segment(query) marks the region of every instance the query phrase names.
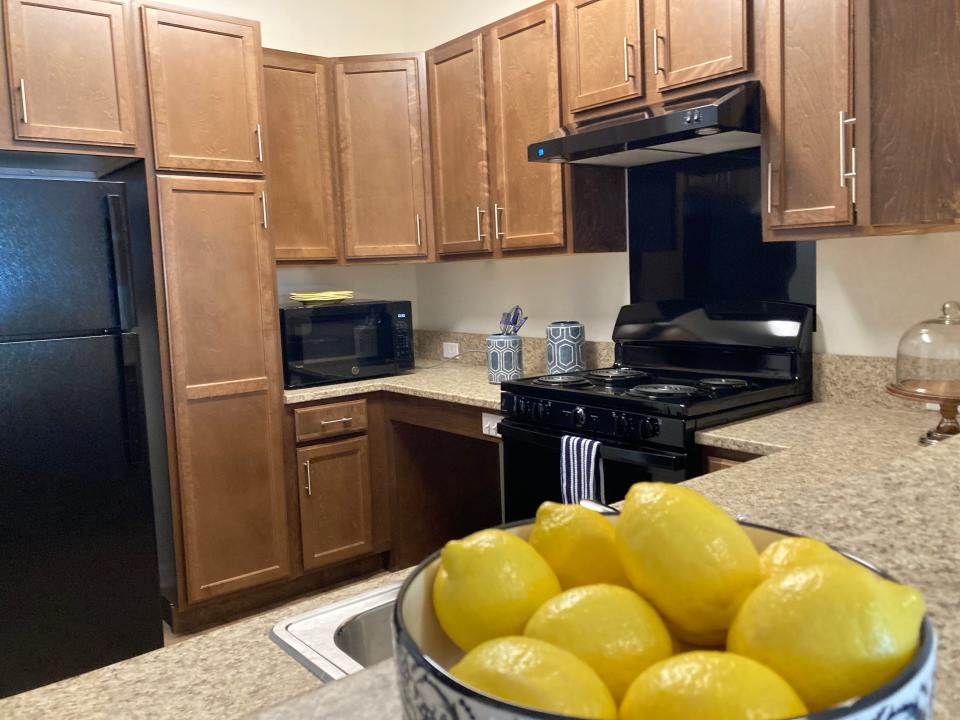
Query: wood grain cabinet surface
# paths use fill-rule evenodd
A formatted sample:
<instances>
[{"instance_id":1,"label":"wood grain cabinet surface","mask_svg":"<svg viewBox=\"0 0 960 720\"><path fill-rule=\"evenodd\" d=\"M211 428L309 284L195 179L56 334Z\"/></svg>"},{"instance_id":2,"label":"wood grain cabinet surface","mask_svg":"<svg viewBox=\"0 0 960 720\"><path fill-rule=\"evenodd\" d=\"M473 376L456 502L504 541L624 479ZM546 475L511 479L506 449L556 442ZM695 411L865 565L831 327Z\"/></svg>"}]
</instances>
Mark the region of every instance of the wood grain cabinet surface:
<instances>
[{"instance_id":1,"label":"wood grain cabinet surface","mask_svg":"<svg viewBox=\"0 0 960 720\"><path fill-rule=\"evenodd\" d=\"M179 12L143 6L143 24L157 169L222 173L263 174L261 54L258 23L254 21L230 20L185 11Z\"/></svg>"},{"instance_id":2,"label":"wood grain cabinet surface","mask_svg":"<svg viewBox=\"0 0 960 720\"><path fill-rule=\"evenodd\" d=\"M658 89L663 90L685 86L744 71L748 66L747 0L650 0L654 5L654 24L650 40L653 47L654 71Z\"/></svg>"},{"instance_id":3,"label":"wood grain cabinet surface","mask_svg":"<svg viewBox=\"0 0 960 720\"><path fill-rule=\"evenodd\" d=\"M427 255L432 222L428 215L425 145L427 128L425 75L422 55L382 59L341 59L334 63L338 117L337 135L344 245L346 258L422 257Z\"/></svg>"},{"instance_id":4,"label":"wood grain cabinet surface","mask_svg":"<svg viewBox=\"0 0 960 720\"><path fill-rule=\"evenodd\" d=\"M4 30L14 135L18 139L133 147L136 143L135 105L127 31L128 2L123 0L6 0Z\"/></svg>"},{"instance_id":5,"label":"wood grain cabinet surface","mask_svg":"<svg viewBox=\"0 0 960 720\"><path fill-rule=\"evenodd\" d=\"M561 9L563 68L569 111L575 112L605 104L643 96L643 49L639 0L564 0Z\"/></svg>"},{"instance_id":6,"label":"wood grain cabinet surface","mask_svg":"<svg viewBox=\"0 0 960 720\"><path fill-rule=\"evenodd\" d=\"M180 500L188 602L193 603L286 577L290 572L281 436L281 378L273 258L262 228L262 181L168 176L158 178L163 257L172 366Z\"/></svg>"},{"instance_id":7,"label":"wood grain cabinet surface","mask_svg":"<svg viewBox=\"0 0 960 720\"><path fill-rule=\"evenodd\" d=\"M478 34L458 40L430 52L427 56L433 152L432 162L437 248L439 254L488 252L492 249L487 107L482 36Z\"/></svg>"},{"instance_id":8,"label":"wood grain cabinet surface","mask_svg":"<svg viewBox=\"0 0 960 720\"><path fill-rule=\"evenodd\" d=\"M368 437L362 436L353 438L305 447L297 450L298 476L300 483L300 512L303 549L303 565L306 570L315 569L370 553L373 549L372 516L372 495Z\"/></svg>"},{"instance_id":9,"label":"wood grain cabinet surface","mask_svg":"<svg viewBox=\"0 0 960 720\"><path fill-rule=\"evenodd\" d=\"M307 55L264 49L264 79L268 138L267 159L270 188L269 236L273 239L277 259L298 260L337 260L339 237L336 210L336 195L333 147L335 112L333 101L331 67L329 60Z\"/></svg>"},{"instance_id":10,"label":"wood grain cabinet surface","mask_svg":"<svg viewBox=\"0 0 960 720\"><path fill-rule=\"evenodd\" d=\"M852 121L855 117L852 61L851 0L769 0L767 7L767 62L765 91L767 106L767 182L769 226L773 228L849 225L854 222L854 180L840 175L854 170L853 144L856 128ZM851 118L851 123L843 123L842 117Z\"/></svg>"},{"instance_id":11,"label":"wood grain cabinet surface","mask_svg":"<svg viewBox=\"0 0 960 720\"><path fill-rule=\"evenodd\" d=\"M563 171L558 164L527 162L527 147L531 143L560 133L561 117L557 5L549 4L496 25L487 34L487 60L491 100L490 105L495 206L493 216L493 227L495 239L503 251L563 247L565 242L564 218Z\"/></svg>"}]
</instances>

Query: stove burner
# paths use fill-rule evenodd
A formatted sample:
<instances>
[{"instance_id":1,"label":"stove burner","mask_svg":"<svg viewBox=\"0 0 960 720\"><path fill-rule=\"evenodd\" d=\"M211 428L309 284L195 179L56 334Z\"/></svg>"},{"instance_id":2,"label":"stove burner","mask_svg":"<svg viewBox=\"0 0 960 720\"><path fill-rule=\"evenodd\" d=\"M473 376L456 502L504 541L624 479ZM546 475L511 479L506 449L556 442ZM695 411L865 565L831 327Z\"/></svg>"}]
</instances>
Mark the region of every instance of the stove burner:
<instances>
[{"instance_id":1,"label":"stove burner","mask_svg":"<svg viewBox=\"0 0 960 720\"><path fill-rule=\"evenodd\" d=\"M735 378L708 378L700 381L700 385L709 389L725 389L730 390L747 388L749 384L746 380Z\"/></svg>"},{"instance_id":2,"label":"stove burner","mask_svg":"<svg viewBox=\"0 0 960 720\"><path fill-rule=\"evenodd\" d=\"M537 378L534 382L538 384L556 387L568 387L588 384L586 380L577 375L561 374L557 375L550 375Z\"/></svg>"},{"instance_id":3,"label":"stove burner","mask_svg":"<svg viewBox=\"0 0 960 720\"><path fill-rule=\"evenodd\" d=\"M623 367L611 367L592 370L584 373L584 377L591 381L602 384L611 385L633 382L649 376L646 372L641 370Z\"/></svg>"},{"instance_id":4,"label":"stove burner","mask_svg":"<svg viewBox=\"0 0 960 720\"><path fill-rule=\"evenodd\" d=\"M699 393L698 388L691 386L672 384L651 384L636 386L627 391L629 395L655 399L668 398L680 398L693 397Z\"/></svg>"}]
</instances>

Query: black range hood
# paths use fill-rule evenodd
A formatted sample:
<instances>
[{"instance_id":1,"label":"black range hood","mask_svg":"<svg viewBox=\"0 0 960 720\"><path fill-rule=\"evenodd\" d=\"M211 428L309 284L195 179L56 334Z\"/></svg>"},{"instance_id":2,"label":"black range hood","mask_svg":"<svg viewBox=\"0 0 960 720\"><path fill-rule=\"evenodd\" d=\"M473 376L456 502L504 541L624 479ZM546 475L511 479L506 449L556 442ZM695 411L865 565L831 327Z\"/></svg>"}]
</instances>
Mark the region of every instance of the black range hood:
<instances>
[{"instance_id":1,"label":"black range hood","mask_svg":"<svg viewBox=\"0 0 960 720\"><path fill-rule=\"evenodd\" d=\"M528 160L535 162L553 162L622 167L632 167L760 146L760 82L751 81L713 93L698 100L686 99L681 107L667 104L646 110L643 117L624 120L569 135L528 145Z\"/></svg>"}]
</instances>

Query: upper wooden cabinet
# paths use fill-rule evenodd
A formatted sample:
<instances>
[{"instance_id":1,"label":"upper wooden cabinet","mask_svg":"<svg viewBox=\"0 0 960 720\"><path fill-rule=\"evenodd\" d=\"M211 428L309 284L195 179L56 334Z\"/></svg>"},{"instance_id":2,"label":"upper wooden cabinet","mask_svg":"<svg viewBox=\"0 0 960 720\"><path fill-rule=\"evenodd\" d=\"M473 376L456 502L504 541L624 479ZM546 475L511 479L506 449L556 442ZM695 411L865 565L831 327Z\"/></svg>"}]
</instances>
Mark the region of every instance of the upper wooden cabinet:
<instances>
[{"instance_id":1,"label":"upper wooden cabinet","mask_svg":"<svg viewBox=\"0 0 960 720\"><path fill-rule=\"evenodd\" d=\"M642 96L643 92L643 62L640 8L639 0L565 0L561 6L562 45L568 109L574 112L609 103Z\"/></svg>"},{"instance_id":2,"label":"upper wooden cabinet","mask_svg":"<svg viewBox=\"0 0 960 720\"><path fill-rule=\"evenodd\" d=\"M426 142L428 123L426 112L426 89L423 55L370 59L342 59L335 63L335 74L338 117L337 129L343 232L346 258L414 257L427 255L432 222L428 212Z\"/></svg>"},{"instance_id":3,"label":"upper wooden cabinet","mask_svg":"<svg viewBox=\"0 0 960 720\"><path fill-rule=\"evenodd\" d=\"M125 0L5 0L5 36L14 136L18 139L133 147L136 143L134 99L126 24L129 7Z\"/></svg>"},{"instance_id":4,"label":"upper wooden cabinet","mask_svg":"<svg viewBox=\"0 0 960 720\"><path fill-rule=\"evenodd\" d=\"M317 57L264 49L264 80L268 130L267 159L270 186L269 235L273 240L277 259L314 260L337 260L339 243L336 209L336 192L333 159L333 141L335 114L329 61Z\"/></svg>"},{"instance_id":5,"label":"upper wooden cabinet","mask_svg":"<svg viewBox=\"0 0 960 720\"><path fill-rule=\"evenodd\" d=\"M273 257L263 231L263 181L166 176L158 178L162 249L170 340L174 411L187 598L190 604L285 577L291 573L281 443L282 375L280 371L278 324Z\"/></svg>"},{"instance_id":6,"label":"upper wooden cabinet","mask_svg":"<svg viewBox=\"0 0 960 720\"><path fill-rule=\"evenodd\" d=\"M810 227L854 223L854 192L856 180L854 89L850 0L770 0L767 5L766 132L767 145L766 192L770 227Z\"/></svg>"},{"instance_id":7,"label":"upper wooden cabinet","mask_svg":"<svg viewBox=\"0 0 960 720\"><path fill-rule=\"evenodd\" d=\"M438 253L445 254L491 251L488 135L482 35L475 35L449 44L427 54L428 65L433 156L434 199Z\"/></svg>"},{"instance_id":8,"label":"upper wooden cabinet","mask_svg":"<svg viewBox=\"0 0 960 720\"><path fill-rule=\"evenodd\" d=\"M297 449L298 475L300 483L300 510L304 568L311 570L373 552L372 513L373 509L368 438L364 436Z\"/></svg>"},{"instance_id":9,"label":"upper wooden cabinet","mask_svg":"<svg viewBox=\"0 0 960 720\"><path fill-rule=\"evenodd\" d=\"M254 174L263 173L262 101L259 23L186 12L175 12L146 6L142 9L156 162L157 169Z\"/></svg>"},{"instance_id":10,"label":"upper wooden cabinet","mask_svg":"<svg viewBox=\"0 0 960 720\"><path fill-rule=\"evenodd\" d=\"M527 148L530 143L560 133L561 118L557 8L552 3L497 25L486 35L491 97L490 108L495 205L493 215L494 236L502 250L562 247L565 241L564 224L563 172L560 165L527 162Z\"/></svg>"},{"instance_id":11,"label":"upper wooden cabinet","mask_svg":"<svg viewBox=\"0 0 960 720\"><path fill-rule=\"evenodd\" d=\"M652 0L654 4L654 25L651 34L654 73L660 90L680 87L747 70L747 8L748 0Z\"/></svg>"}]
</instances>

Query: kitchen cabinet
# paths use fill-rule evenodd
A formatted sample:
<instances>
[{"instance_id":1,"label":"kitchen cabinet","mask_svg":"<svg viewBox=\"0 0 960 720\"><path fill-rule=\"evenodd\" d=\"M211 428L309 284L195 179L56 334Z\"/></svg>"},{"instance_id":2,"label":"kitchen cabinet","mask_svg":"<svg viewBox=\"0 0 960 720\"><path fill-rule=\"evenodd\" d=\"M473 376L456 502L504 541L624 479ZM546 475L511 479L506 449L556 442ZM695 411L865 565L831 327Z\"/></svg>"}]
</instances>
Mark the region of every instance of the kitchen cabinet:
<instances>
[{"instance_id":1,"label":"kitchen cabinet","mask_svg":"<svg viewBox=\"0 0 960 720\"><path fill-rule=\"evenodd\" d=\"M270 185L269 234L273 241L277 260L337 260L339 241L333 149L335 115L330 61L312 56L264 49L264 81L268 135L267 158Z\"/></svg>"},{"instance_id":2,"label":"kitchen cabinet","mask_svg":"<svg viewBox=\"0 0 960 720\"><path fill-rule=\"evenodd\" d=\"M714 447L702 446L703 473L707 473L716 472L732 468L749 461L756 459L761 456L753 454Z\"/></svg>"},{"instance_id":3,"label":"kitchen cabinet","mask_svg":"<svg viewBox=\"0 0 960 720\"><path fill-rule=\"evenodd\" d=\"M565 242L564 219L563 169L558 165L527 162L527 147L531 142L559 133L561 121L559 59L556 5L551 3L496 25L486 35L490 88L491 144L495 202L493 210L493 237L503 251L563 247Z\"/></svg>"},{"instance_id":4,"label":"kitchen cabinet","mask_svg":"<svg viewBox=\"0 0 960 720\"><path fill-rule=\"evenodd\" d=\"M767 6L767 59L765 91L767 106L766 142L767 208L770 228L848 225L854 222L854 204L856 200L856 136L850 0L823 2L812 0L771 0Z\"/></svg>"},{"instance_id":5,"label":"kitchen cabinet","mask_svg":"<svg viewBox=\"0 0 960 720\"><path fill-rule=\"evenodd\" d=\"M143 6L143 24L150 104L157 169L221 173L262 174L264 169L260 32L258 22L184 11L175 11Z\"/></svg>"},{"instance_id":6,"label":"kitchen cabinet","mask_svg":"<svg viewBox=\"0 0 960 720\"><path fill-rule=\"evenodd\" d=\"M129 5L121 0L6 0L4 26L14 137L18 139L133 147L136 143L135 100L127 32Z\"/></svg>"},{"instance_id":7,"label":"kitchen cabinet","mask_svg":"<svg viewBox=\"0 0 960 720\"><path fill-rule=\"evenodd\" d=\"M166 176L158 178L161 237L172 372L175 436L178 459L179 504L188 603L194 603L284 578L290 574L286 503L281 444L281 374L272 252L263 231L263 181Z\"/></svg>"},{"instance_id":8,"label":"kitchen cabinet","mask_svg":"<svg viewBox=\"0 0 960 720\"><path fill-rule=\"evenodd\" d=\"M489 252L492 248L490 229L490 196L487 106L482 35L475 35L464 38L432 51L427 56L433 153L432 161L437 250L438 254Z\"/></svg>"},{"instance_id":9,"label":"kitchen cabinet","mask_svg":"<svg viewBox=\"0 0 960 720\"><path fill-rule=\"evenodd\" d=\"M654 0L654 26L651 32L653 71L658 89L662 91L682 87L747 70L747 0ZM805 6L804 1L790 5ZM819 3L826 7L829 3Z\"/></svg>"},{"instance_id":10,"label":"kitchen cabinet","mask_svg":"<svg viewBox=\"0 0 960 720\"><path fill-rule=\"evenodd\" d=\"M335 62L338 151L344 245L347 259L427 257L432 223L428 212L426 87L423 55L341 59Z\"/></svg>"},{"instance_id":11,"label":"kitchen cabinet","mask_svg":"<svg viewBox=\"0 0 960 720\"><path fill-rule=\"evenodd\" d=\"M640 2L636 0L564 0L561 9L563 68L568 109L573 113L597 106L643 96L643 49L641 38Z\"/></svg>"},{"instance_id":12,"label":"kitchen cabinet","mask_svg":"<svg viewBox=\"0 0 960 720\"><path fill-rule=\"evenodd\" d=\"M373 549L371 481L369 461L368 438L361 436L302 448L297 451L300 486L300 511L304 569L310 570L370 553Z\"/></svg>"}]
</instances>

